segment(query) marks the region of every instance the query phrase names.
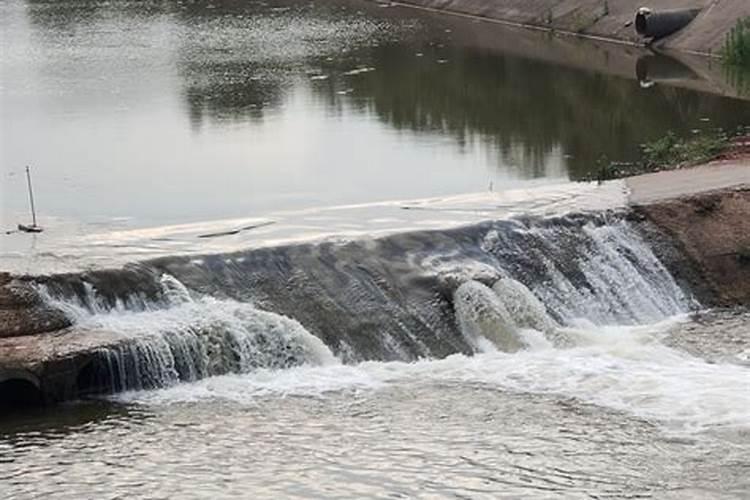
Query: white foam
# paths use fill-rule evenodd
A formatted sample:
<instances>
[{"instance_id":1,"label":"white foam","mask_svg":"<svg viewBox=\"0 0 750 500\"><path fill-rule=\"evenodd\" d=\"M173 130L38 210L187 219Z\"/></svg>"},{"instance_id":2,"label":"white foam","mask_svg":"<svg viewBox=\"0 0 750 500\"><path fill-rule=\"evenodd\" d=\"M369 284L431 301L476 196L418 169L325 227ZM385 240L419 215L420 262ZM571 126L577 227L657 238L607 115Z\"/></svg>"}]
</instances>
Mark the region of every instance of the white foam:
<instances>
[{"instance_id":1,"label":"white foam","mask_svg":"<svg viewBox=\"0 0 750 500\"><path fill-rule=\"evenodd\" d=\"M492 289L509 312L512 319L518 328L528 328L540 331L552 331L555 327L555 323L549 315L545 307L533 294L527 287L518 281L508 277L499 279L492 287Z\"/></svg>"},{"instance_id":2,"label":"white foam","mask_svg":"<svg viewBox=\"0 0 750 500\"><path fill-rule=\"evenodd\" d=\"M160 404L210 399L223 399L245 404L258 404L259 398L292 395L324 395L332 391L357 390L375 390L392 384L441 382L478 383L520 393L548 394L575 398L584 402L624 412L662 425L665 429L682 432L696 432L708 429L750 428L750 370L739 365L713 364L661 345L657 340L671 324L683 317L654 325L637 327L597 327L593 330L567 328L565 333L577 339L581 345L567 349L556 349L539 339L540 332L524 334L537 337L537 342L531 341L532 349L510 354L497 351L470 356L456 355L440 360L426 360L413 363L391 362L369 362L353 365L302 366L284 370L261 370L247 374L222 376L157 391L130 393L119 396L125 401Z\"/></svg>"},{"instance_id":3,"label":"white foam","mask_svg":"<svg viewBox=\"0 0 750 500\"><path fill-rule=\"evenodd\" d=\"M207 297L193 298L185 286L172 276L162 275L161 282L167 304L162 304L127 298L131 307L121 304L110 307L104 305L93 288L89 287L83 301L53 301L54 305L64 310L78 325L77 332L106 331L112 338L109 344L101 348L109 366L110 385L115 389L142 388L173 385L181 380L196 380L204 377L231 372L241 373L264 367L288 367L303 363L319 365L339 362L325 344L295 320L272 312L261 310L250 304Z\"/></svg>"},{"instance_id":4,"label":"white foam","mask_svg":"<svg viewBox=\"0 0 750 500\"><path fill-rule=\"evenodd\" d=\"M508 352L516 351L524 347L510 313L505 306L490 288L476 281L466 281L458 287L454 294L454 304L456 316L460 330L467 341L478 352L492 352L495 348Z\"/></svg>"}]
</instances>

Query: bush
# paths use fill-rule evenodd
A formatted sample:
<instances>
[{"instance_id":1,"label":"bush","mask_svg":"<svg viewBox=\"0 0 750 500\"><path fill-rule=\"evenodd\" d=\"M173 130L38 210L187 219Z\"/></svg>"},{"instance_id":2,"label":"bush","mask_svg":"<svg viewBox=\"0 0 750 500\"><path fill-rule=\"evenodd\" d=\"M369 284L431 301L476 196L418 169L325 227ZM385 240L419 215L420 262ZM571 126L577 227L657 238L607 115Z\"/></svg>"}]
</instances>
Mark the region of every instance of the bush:
<instances>
[{"instance_id":1,"label":"bush","mask_svg":"<svg viewBox=\"0 0 750 500\"><path fill-rule=\"evenodd\" d=\"M642 145L643 164L646 170L655 170L667 167L673 167L685 164L694 164L706 162L715 158L728 146L730 139L724 132L719 130L713 133L704 133L689 139L678 138L674 133L670 132L665 136L655 141Z\"/></svg>"},{"instance_id":2,"label":"bush","mask_svg":"<svg viewBox=\"0 0 750 500\"><path fill-rule=\"evenodd\" d=\"M750 17L746 17L738 20L736 24L727 35L722 50L722 57L727 64L737 66L750 67Z\"/></svg>"}]
</instances>

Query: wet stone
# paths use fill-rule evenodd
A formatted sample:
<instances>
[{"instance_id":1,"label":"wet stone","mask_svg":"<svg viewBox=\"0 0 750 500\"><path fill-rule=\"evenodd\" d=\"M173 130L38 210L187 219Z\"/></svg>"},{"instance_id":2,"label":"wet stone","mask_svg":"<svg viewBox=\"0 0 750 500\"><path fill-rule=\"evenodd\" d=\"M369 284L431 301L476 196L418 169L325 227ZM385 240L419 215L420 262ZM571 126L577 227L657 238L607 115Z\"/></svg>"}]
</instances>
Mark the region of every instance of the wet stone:
<instances>
[{"instance_id":1,"label":"wet stone","mask_svg":"<svg viewBox=\"0 0 750 500\"><path fill-rule=\"evenodd\" d=\"M5 309L0 309L0 337L7 337L31 335L56 331L70 326L72 322L61 312L56 310L43 307L35 307L31 308Z\"/></svg>"},{"instance_id":2,"label":"wet stone","mask_svg":"<svg viewBox=\"0 0 750 500\"><path fill-rule=\"evenodd\" d=\"M62 312L44 304L37 291L28 284L10 278L8 274L0 275L0 332L0 337L8 337L30 335L55 331L70 326L71 322Z\"/></svg>"}]
</instances>

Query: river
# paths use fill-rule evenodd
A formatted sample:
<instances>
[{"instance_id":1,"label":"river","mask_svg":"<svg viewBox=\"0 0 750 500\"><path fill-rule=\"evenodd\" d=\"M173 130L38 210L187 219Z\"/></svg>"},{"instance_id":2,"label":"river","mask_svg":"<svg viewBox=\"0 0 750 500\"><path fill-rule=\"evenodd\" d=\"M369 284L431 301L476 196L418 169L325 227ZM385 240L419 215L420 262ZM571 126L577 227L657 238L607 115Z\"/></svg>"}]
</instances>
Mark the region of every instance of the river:
<instances>
[{"instance_id":1,"label":"river","mask_svg":"<svg viewBox=\"0 0 750 500\"><path fill-rule=\"evenodd\" d=\"M0 417L0 491L4 498L578 498L743 499L750 495L750 313L744 310L706 311L671 275L622 208L622 185L573 183L596 174L601 161L634 162L640 145L672 131L681 136L748 125L750 105L730 81L710 79L711 71L640 49L576 40L366 2L332 0L319 2L2 0L0 222L7 230L26 217L25 165L32 165L43 236L0 235L0 267L33 274L72 270L46 281L45 298L74 319L80 344L108 331L117 342L102 347L99 360L81 371L76 382L90 397L51 408L13 411ZM159 258L113 271L78 272L151 257ZM567 212L603 208L610 212L569 216ZM333 231L340 239L318 241ZM174 257L209 252L215 256Z\"/></svg>"}]
</instances>

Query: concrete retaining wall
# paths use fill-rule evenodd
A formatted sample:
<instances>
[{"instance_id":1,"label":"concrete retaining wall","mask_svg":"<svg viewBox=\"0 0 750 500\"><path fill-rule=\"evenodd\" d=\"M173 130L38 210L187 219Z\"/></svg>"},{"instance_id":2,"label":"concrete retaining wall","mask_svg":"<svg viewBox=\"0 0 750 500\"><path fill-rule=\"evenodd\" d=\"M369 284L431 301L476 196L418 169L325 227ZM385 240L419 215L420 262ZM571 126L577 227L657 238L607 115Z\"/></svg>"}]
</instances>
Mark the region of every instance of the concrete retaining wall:
<instances>
[{"instance_id":1,"label":"concrete retaining wall","mask_svg":"<svg viewBox=\"0 0 750 500\"><path fill-rule=\"evenodd\" d=\"M682 30L659 42L659 46L668 49L705 53L717 53L723 44L725 35L740 17L750 16L750 1L744 0L398 0L398 4L440 11L481 17L499 21L561 31L631 43L643 43L642 39L638 36L632 23L639 7L647 6L654 11L682 9L702 9L696 19Z\"/></svg>"}]
</instances>

